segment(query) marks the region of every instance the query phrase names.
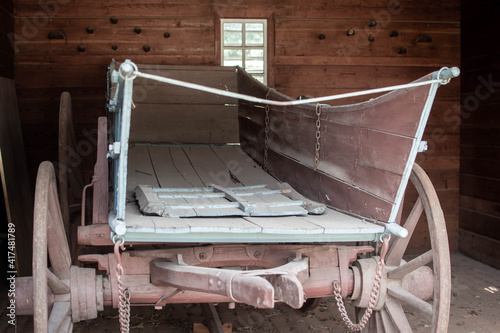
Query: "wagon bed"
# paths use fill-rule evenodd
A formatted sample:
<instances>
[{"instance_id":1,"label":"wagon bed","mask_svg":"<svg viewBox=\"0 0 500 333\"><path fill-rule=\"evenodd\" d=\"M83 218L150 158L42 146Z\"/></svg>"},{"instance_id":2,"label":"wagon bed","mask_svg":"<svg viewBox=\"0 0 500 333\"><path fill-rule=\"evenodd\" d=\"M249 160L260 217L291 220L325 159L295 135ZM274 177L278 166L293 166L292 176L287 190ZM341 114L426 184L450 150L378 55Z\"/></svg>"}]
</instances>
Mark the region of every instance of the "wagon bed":
<instances>
[{"instance_id":1,"label":"wagon bed","mask_svg":"<svg viewBox=\"0 0 500 333\"><path fill-rule=\"evenodd\" d=\"M147 185L157 188L195 188L206 187L212 184L227 187L264 185L268 188L276 188L279 181L267 173L260 167L238 146L195 146L135 145L129 149L129 169L127 185L127 237L128 241L155 242L159 241L192 242L319 242L344 241L371 241L384 232L384 227L360 217L356 217L328 208L323 214L274 217L196 217L192 218L147 216L140 211L133 192L140 185Z\"/></svg>"}]
</instances>

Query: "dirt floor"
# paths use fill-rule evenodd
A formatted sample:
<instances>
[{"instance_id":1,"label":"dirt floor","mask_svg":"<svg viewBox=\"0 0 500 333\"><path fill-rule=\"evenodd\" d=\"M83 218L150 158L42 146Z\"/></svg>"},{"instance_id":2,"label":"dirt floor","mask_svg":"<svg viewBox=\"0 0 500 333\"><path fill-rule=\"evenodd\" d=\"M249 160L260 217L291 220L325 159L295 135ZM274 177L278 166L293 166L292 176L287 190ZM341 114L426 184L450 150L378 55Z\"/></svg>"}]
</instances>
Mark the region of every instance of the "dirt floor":
<instances>
[{"instance_id":1,"label":"dirt floor","mask_svg":"<svg viewBox=\"0 0 500 333\"><path fill-rule=\"evenodd\" d=\"M500 271L485 265L459 254L452 254L452 280L453 290L449 332L458 333L495 333L500 331ZM235 309L229 310L227 304L220 304L216 308L223 323L232 323L233 332L273 332L277 333L322 332L348 332L342 322L334 298L327 298L320 301L319 306L312 311L306 313L292 309L283 304L278 304L274 309L266 310L258 310L249 306L237 304ZM136 333L163 332L167 333L188 332L193 332L193 322L204 323L204 317L200 306L188 304L168 306L160 311L156 311L151 307L133 307L131 311L131 332ZM107 308L96 319L76 324L73 332L119 332L119 326L116 309ZM429 326L418 313L406 312L407 316L415 332L429 332ZM17 332L32 332L32 317L18 317L18 323ZM2 312L0 324L0 332L15 332L14 327L9 326L6 321L6 306L2 306ZM2 303L6 304L5 298L2 297Z\"/></svg>"}]
</instances>

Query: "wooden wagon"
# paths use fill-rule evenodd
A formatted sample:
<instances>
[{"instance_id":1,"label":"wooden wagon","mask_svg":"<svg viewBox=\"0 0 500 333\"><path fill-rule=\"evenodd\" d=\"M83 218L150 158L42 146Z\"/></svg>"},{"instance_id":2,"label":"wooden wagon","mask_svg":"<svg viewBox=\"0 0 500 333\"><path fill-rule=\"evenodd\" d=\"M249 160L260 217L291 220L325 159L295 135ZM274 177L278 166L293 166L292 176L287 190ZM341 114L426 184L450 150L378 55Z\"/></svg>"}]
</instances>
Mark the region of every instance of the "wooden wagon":
<instances>
[{"instance_id":1,"label":"wooden wagon","mask_svg":"<svg viewBox=\"0 0 500 333\"><path fill-rule=\"evenodd\" d=\"M317 298L335 296L347 329L371 332L411 332L402 305L427 313L432 332L447 331L450 300L450 262L445 222L435 190L425 172L414 163L417 153L426 149L422 137L437 88L459 74L458 68L444 68L406 85L325 98L293 99L267 87L238 67L183 67L134 64L128 60L118 67L113 63L108 74L108 116L98 119L97 159L91 184L82 187L78 168L72 168L70 149L74 144L69 93L61 96L59 195L52 162L41 163L37 177L34 218L34 252L33 277L17 279L17 314L34 314L35 332L70 332L74 322L95 318L105 305L119 309L122 331L127 331L131 305L151 305L158 309L170 303L245 303L260 308L272 308L276 302L283 302L296 309L313 306ZM423 211L428 223L432 249L407 262L402 259L413 231ZM362 103L340 106L319 103L330 99L391 91ZM409 181L420 195L408 217L401 223L402 202ZM359 312L358 325L347 317L343 300L348 297ZM78 231L74 233L74 212L77 208ZM211 331L221 329L214 321ZM81 207L75 204L83 197Z\"/></svg>"}]
</instances>

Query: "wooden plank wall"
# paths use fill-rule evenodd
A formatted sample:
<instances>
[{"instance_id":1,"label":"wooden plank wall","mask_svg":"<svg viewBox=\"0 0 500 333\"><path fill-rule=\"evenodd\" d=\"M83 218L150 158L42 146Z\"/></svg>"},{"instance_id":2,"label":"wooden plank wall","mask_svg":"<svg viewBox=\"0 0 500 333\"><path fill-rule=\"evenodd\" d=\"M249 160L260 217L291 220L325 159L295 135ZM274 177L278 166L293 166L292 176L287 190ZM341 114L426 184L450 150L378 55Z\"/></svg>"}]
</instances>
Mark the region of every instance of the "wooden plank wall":
<instances>
[{"instance_id":1,"label":"wooden plank wall","mask_svg":"<svg viewBox=\"0 0 500 333\"><path fill-rule=\"evenodd\" d=\"M22 122L32 175L41 159L56 159L57 106L59 94L66 89L72 93L76 131L82 139L92 142L86 135L95 127L97 117L103 114L106 66L113 57L119 62L128 57L138 63L157 63L179 65L220 65L219 38L219 18L264 18L268 20L269 85L293 97L303 94L317 96L408 82L446 65L458 65L460 61L460 10L458 1L369 0L365 1L337 0L256 0L186 0L182 1L138 0L58 0L46 3L35 0L16 0L15 12L16 26L16 80L18 87ZM457 250L459 142L458 106L460 82L456 81L440 89L426 134L431 151L419 157L419 161L429 173L435 184L447 215L452 250ZM418 231L415 244L418 249L427 237L425 232ZM48 40L50 31L64 38ZM79 154L87 160L92 155L83 149ZM141 28L140 35L134 31L137 26ZM351 28L355 35L346 35Z\"/></svg>"},{"instance_id":2,"label":"wooden plank wall","mask_svg":"<svg viewBox=\"0 0 500 333\"><path fill-rule=\"evenodd\" d=\"M462 65L464 70L462 80L462 112L461 145L459 234L460 239L459 250L471 257L500 269L500 134L500 111L500 45L489 42L498 38L496 32L500 31L500 3L492 1L484 1L480 3L468 0L462 2L463 10Z\"/></svg>"},{"instance_id":3,"label":"wooden plank wall","mask_svg":"<svg viewBox=\"0 0 500 333\"><path fill-rule=\"evenodd\" d=\"M13 37L14 27L14 0L9 0L0 2L0 77L12 79L14 78L14 47L13 43L14 41Z\"/></svg>"}]
</instances>

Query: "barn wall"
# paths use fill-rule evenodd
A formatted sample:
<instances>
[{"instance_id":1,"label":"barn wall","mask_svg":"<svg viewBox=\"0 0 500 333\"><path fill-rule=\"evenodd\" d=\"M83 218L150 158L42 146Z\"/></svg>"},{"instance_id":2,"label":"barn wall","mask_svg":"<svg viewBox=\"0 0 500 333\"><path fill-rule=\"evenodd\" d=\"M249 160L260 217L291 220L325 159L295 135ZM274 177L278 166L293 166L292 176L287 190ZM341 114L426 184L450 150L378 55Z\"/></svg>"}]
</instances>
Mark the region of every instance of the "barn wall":
<instances>
[{"instance_id":1,"label":"barn wall","mask_svg":"<svg viewBox=\"0 0 500 333\"><path fill-rule=\"evenodd\" d=\"M497 35L500 30L500 4L490 1L475 2L468 0L463 2L463 37L462 66L464 71L462 79L462 116L461 141L460 196L460 220L459 225L460 251L476 259L495 267L500 268L500 121L499 107L500 103L500 45L489 41L498 39Z\"/></svg>"},{"instance_id":2,"label":"barn wall","mask_svg":"<svg viewBox=\"0 0 500 333\"><path fill-rule=\"evenodd\" d=\"M60 0L47 3L36 0L16 0L16 74L23 127L32 176L40 160L56 160L58 97L65 89L72 93L77 134L90 143L88 130L95 128L96 118L104 113L105 69L113 57L118 61L129 58L138 63L154 63L188 65L219 65L219 18L264 18L268 19L269 85L290 96L305 94L316 96L409 82L443 66L458 65L460 61L460 10L458 2L453 0L436 1L384 0L353 1L301 0L252 1L208 0L167 1L143 0L114 0L105 2L93 0ZM459 125L458 121L459 81L455 81L440 89L426 134L430 150L417 159L429 173L439 193L447 218L452 251L457 249L459 150ZM427 237L424 231L417 231L415 248L421 247ZM49 40L47 36L51 31L59 31L64 39ZM88 160L89 151L81 149L80 155ZM346 36L349 29L354 29L354 36ZM134 32L134 27L141 27L141 34ZM168 31L170 38L163 37ZM374 20L376 25L368 26ZM143 48L149 46L149 53ZM111 18L117 19L113 25Z\"/></svg>"},{"instance_id":3,"label":"barn wall","mask_svg":"<svg viewBox=\"0 0 500 333\"><path fill-rule=\"evenodd\" d=\"M13 43L14 19L14 2L15 1L11 0L0 2L0 76L12 79L14 78L14 52Z\"/></svg>"}]
</instances>

